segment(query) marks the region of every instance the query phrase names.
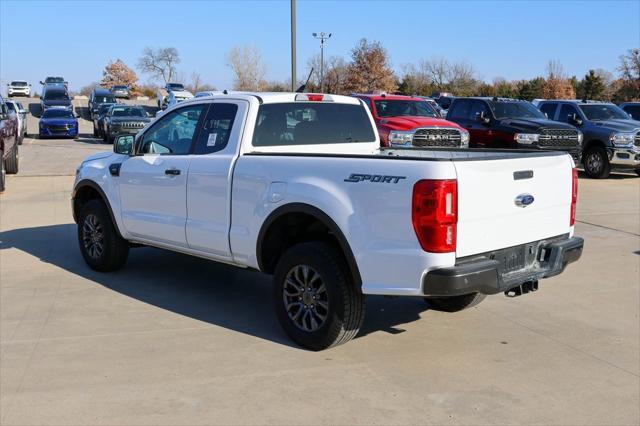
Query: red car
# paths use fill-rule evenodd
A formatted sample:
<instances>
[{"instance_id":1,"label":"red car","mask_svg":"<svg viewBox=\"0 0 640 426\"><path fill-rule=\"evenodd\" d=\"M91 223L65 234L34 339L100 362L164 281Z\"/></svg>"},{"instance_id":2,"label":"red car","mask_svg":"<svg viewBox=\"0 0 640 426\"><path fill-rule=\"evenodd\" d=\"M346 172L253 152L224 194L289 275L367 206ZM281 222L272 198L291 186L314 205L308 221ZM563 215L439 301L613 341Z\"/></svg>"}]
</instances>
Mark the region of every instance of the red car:
<instances>
[{"instance_id":1,"label":"red car","mask_svg":"<svg viewBox=\"0 0 640 426\"><path fill-rule=\"evenodd\" d=\"M418 148L459 147L463 148L468 147L469 133L459 125L441 118L438 113L423 98L408 96L381 94L377 95L365 94L353 94L352 96L359 98L369 107L375 121L380 136L382 147L414 147Z\"/></svg>"}]
</instances>

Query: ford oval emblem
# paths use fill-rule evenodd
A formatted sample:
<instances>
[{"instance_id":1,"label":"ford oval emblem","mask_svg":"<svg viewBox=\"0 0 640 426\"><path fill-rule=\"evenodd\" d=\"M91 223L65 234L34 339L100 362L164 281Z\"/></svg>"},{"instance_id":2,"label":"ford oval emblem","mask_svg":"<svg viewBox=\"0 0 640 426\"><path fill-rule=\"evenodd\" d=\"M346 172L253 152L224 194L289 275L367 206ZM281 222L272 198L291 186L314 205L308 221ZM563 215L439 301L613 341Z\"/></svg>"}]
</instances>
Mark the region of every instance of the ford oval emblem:
<instances>
[{"instance_id":1,"label":"ford oval emblem","mask_svg":"<svg viewBox=\"0 0 640 426\"><path fill-rule=\"evenodd\" d=\"M515 205L522 208L526 207L530 205L534 202L534 197L530 194L519 194L515 199Z\"/></svg>"}]
</instances>

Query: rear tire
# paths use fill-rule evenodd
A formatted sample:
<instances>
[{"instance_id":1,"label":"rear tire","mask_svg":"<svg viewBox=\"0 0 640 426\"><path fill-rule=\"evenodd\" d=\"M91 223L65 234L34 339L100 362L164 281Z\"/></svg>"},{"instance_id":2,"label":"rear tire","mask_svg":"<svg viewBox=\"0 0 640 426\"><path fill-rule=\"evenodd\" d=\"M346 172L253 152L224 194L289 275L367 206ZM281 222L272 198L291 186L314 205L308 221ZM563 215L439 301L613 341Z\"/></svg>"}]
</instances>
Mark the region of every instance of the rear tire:
<instances>
[{"instance_id":1,"label":"rear tire","mask_svg":"<svg viewBox=\"0 0 640 426\"><path fill-rule=\"evenodd\" d=\"M6 174L17 174L19 169L19 163L18 146L17 142L13 147L11 152L7 158L5 162L5 170Z\"/></svg>"},{"instance_id":2,"label":"rear tire","mask_svg":"<svg viewBox=\"0 0 640 426\"><path fill-rule=\"evenodd\" d=\"M360 288L353 280L349 268L342 255L334 245L324 242L300 243L288 249L279 260L274 275L274 298L277 317L286 334L299 345L310 350L318 351L345 343L355 337L361 327L365 313L365 300Z\"/></svg>"},{"instance_id":3,"label":"rear tire","mask_svg":"<svg viewBox=\"0 0 640 426\"><path fill-rule=\"evenodd\" d=\"M460 296L442 297L425 297L425 300L433 310L448 312L457 312L477 305L485 299L486 295L478 293L469 294Z\"/></svg>"},{"instance_id":4,"label":"rear tire","mask_svg":"<svg viewBox=\"0 0 640 426\"><path fill-rule=\"evenodd\" d=\"M592 147L587 150L582 159L585 172L589 178L604 179L609 177L611 169L611 166L605 149L601 147Z\"/></svg>"},{"instance_id":5,"label":"rear tire","mask_svg":"<svg viewBox=\"0 0 640 426\"><path fill-rule=\"evenodd\" d=\"M78 222L77 235L81 253L89 267L97 271L106 272L114 271L122 267L128 258L129 246L128 242L119 236L109 214L107 207L102 200L94 199L87 202L82 208L78 216Z\"/></svg>"}]
</instances>

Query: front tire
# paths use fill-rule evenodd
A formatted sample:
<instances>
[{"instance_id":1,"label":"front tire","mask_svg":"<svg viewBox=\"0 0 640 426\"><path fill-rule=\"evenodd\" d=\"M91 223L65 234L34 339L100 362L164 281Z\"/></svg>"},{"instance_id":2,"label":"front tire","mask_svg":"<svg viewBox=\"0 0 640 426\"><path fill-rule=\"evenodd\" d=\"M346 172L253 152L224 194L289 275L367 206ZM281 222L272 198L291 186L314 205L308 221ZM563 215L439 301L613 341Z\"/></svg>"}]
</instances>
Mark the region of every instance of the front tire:
<instances>
[{"instance_id":1,"label":"front tire","mask_svg":"<svg viewBox=\"0 0 640 426\"><path fill-rule=\"evenodd\" d=\"M316 351L343 344L355 337L363 322L365 311L365 300L360 288L353 280L344 258L334 245L323 242L300 243L287 250L278 261L274 276L274 297L276 313L283 329L292 340L304 348Z\"/></svg>"},{"instance_id":2,"label":"front tire","mask_svg":"<svg viewBox=\"0 0 640 426\"><path fill-rule=\"evenodd\" d=\"M12 150L5 162L5 170L6 174L17 174L19 170L19 164L18 145L16 140L16 144L12 148Z\"/></svg>"},{"instance_id":3,"label":"front tire","mask_svg":"<svg viewBox=\"0 0 640 426\"><path fill-rule=\"evenodd\" d=\"M593 147L588 149L583 158L583 164L585 172L589 178L604 179L609 177L611 169L611 166L606 151L601 147Z\"/></svg>"},{"instance_id":4,"label":"front tire","mask_svg":"<svg viewBox=\"0 0 640 426\"><path fill-rule=\"evenodd\" d=\"M128 242L119 236L111 219L106 205L101 200L95 199L87 202L82 208L78 217L78 241L82 255L89 267L97 271L104 272L114 271L122 267L128 258L129 246Z\"/></svg>"},{"instance_id":5,"label":"front tire","mask_svg":"<svg viewBox=\"0 0 640 426\"><path fill-rule=\"evenodd\" d=\"M445 312L457 312L477 305L485 299L486 295L478 293L469 294L460 296L442 297L425 297L425 300L432 309Z\"/></svg>"}]
</instances>

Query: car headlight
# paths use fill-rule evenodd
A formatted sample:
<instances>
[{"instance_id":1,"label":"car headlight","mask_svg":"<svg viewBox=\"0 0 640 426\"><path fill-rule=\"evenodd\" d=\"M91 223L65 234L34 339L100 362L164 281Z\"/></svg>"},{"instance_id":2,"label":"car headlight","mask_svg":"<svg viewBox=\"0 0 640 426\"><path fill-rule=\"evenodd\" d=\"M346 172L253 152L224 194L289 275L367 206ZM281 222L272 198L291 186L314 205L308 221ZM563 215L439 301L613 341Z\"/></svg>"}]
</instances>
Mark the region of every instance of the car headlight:
<instances>
[{"instance_id":1,"label":"car headlight","mask_svg":"<svg viewBox=\"0 0 640 426\"><path fill-rule=\"evenodd\" d=\"M635 136L635 133L629 133L621 132L619 133L615 133L611 135L610 139L614 146L619 147L624 147L628 146L633 145L634 140Z\"/></svg>"},{"instance_id":2,"label":"car headlight","mask_svg":"<svg viewBox=\"0 0 640 426\"><path fill-rule=\"evenodd\" d=\"M389 134L388 141L391 146L406 146L411 145L413 138L413 132L401 131L391 131Z\"/></svg>"},{"instance_id":3,"label":"car headlight","mask_svg":"<svg viewBox=\"0 0 640 426\"><path fill-rule=\"evenodd\" d=\"M460 130L461 136L461 147L468 147L470 139L470 135L468 131L464 130Z\"/></svg>"},{"instance_id":4,"label":"car headlight","mask_svg":"<svg viewBox=\"0 0 640 426\"><path fill-rule=\"evenodd\" d=\"M539 139L539 134L520 133L516 133L514 136L514 140L521 144L530 144L537 143Z\"/></svg>"},{"instance_id":5,"label":"car headlight","mask_svg":"<svg viewBox=\"0 0 640 426\"><path fill-rule=\"evenodd\" d=\"M578 143L580 143L581 144L583 140L583 133L579 131L578 132Z\"/></svg>"}]
</instances>

